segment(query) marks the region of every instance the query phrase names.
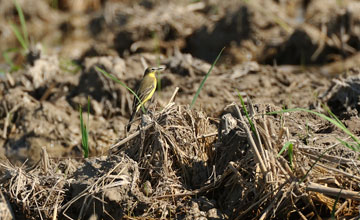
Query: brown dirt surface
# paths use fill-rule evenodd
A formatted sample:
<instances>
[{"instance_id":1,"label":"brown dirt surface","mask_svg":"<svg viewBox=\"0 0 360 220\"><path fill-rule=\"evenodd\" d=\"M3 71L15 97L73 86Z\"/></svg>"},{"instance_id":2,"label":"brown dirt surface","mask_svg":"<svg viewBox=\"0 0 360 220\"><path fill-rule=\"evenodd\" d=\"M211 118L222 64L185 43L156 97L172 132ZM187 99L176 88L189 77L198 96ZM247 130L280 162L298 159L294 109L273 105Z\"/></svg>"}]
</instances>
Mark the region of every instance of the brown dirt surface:
<instances>
[{"instance_id":1,"label":"brown dirt surface","mask_svg":"<svg viewBox=\"0 0 360 220\"><path fill-rule=\"evenodd\" d=\"M0 140L0 219L331 219L358 219L360 203L360 119L360 2L356 0L253 0L249 1L193 0L166 1L152 0L96 0L80 1L58 0L19 0L13 1L0 1ZM125 129L132 111L133 95L123 86L98 71L95 67L100 67L132 89L137 88L147 66L161 66L167 67L158 77L157 91L148 108L148 114L138 114L129 133ZM79 108L83 109L83 118L88 129L89 159L83 156ZM223 53L208 77L194 105L190 106L198 89L219 53L224 48ZM27 31L23 30L15 2L22 8ZM21 44L15 29L23 36L25 44Z\"/></svg>"}]
</instances>

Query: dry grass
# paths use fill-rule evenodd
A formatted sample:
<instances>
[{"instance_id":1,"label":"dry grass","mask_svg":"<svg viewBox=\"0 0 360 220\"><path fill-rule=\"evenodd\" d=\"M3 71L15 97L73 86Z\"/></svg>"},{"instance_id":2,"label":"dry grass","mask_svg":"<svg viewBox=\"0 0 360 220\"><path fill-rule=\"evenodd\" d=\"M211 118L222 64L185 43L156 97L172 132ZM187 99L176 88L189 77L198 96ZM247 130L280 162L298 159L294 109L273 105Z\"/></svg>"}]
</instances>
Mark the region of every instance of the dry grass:
<instances>
[{"instance_id":1,"label":"dry grass","mask_svg":"<svg viewBox=\"0 0 360 220\"><path fill-rule=\"evenodd\" d=\"M181 218L212 217L209 210L218 209L216 216L220 218L230 217L234 219L253 218L265 219L277 217L282 218L298 217L306 219L330 213L335 206L335 217L356 216L355 211L360 199L357 183L360 179L358 171L352 174L349 170L356 171L357 161L350 158L326 154L313 166L322 150L304 146L291 132L292 128L283 125L291 125L292 121L290 117L267 116L261 113L272 110L270 106L249 106L251 116L256 128L256 136L250 131L248 123L237 105L233 104L226 107L220 120L207 117L204 112L191 110L186 106L180 106L170 101L168 105L128 138L112 147L112 155L81 161L70 160L56 161L49 159L44 149L40 163L33 168L18 167L2 164L5 176L2 181L2 187L12 204L17 204L18 211L35 218L48 218L60 216L72 219L89 217L94 215L106 218L125 218L134 219L139 217L152 218ZM286 141L292 141L295 147L293 169L289 165L287 156L276 156ZM211 204L207 212L201 211L205 200ZM330 149L341 148L335 144ZM312 165L311 171L306 175Z\"/></svg>"}]
</instances>

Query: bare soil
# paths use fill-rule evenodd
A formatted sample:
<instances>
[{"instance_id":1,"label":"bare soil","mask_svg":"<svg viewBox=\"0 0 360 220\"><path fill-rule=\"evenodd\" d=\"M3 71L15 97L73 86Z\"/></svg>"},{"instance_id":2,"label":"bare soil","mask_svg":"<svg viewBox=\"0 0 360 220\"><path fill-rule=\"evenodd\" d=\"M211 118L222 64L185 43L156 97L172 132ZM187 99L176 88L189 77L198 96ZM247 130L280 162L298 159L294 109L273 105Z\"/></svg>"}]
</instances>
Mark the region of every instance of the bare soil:
<instances>
[{"instance_id":1,"label":"bare soil","mask_svg":"<svg viewBox=\"0 0 360 220\"><path fill-rule=\"evenodd\" d=\"M23 50L11 27L17 25L21 30L19 17L13 1L0 1L0 80L0 219L326 219L332 217L339 219L359 219L360 195L359 144L355 140L360 134L360 2L353 0L295 0L207 1L107 0L72 1L66 0L17 0L24 13L29 39L29 50ZM131 88L137 88L146 67L164 65L167 69L159 75L157 91L148 115L139 115L130 132L124 132L131 112L133 96L127 89L97 71L95 65L109 72ZM89 99L91 105L89 119L83 114L89 130L90 158L83 158L79 113L80 106L86 112ZM190 104L203 79L223 47L224 51L205 83L193 108ZM318 112L340 121L344 129L318 115L303 111L278 112L286 109L302 108ZM247 112L241 104L239 94L244 98ZM290 143L291 147L280 153L281 149ZM253 131L247 115L254 125Z\"/></svg>"}]
</instances>

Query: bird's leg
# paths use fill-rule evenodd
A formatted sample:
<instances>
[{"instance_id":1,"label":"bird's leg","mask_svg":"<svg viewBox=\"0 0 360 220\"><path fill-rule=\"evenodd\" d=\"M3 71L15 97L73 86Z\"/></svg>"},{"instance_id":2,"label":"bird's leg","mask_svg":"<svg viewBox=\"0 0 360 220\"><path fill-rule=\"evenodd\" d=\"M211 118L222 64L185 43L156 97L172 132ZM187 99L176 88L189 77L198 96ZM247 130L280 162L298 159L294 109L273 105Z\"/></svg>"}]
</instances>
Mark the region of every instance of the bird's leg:
<instances>
[{"instance_id":1,"label":"bird's leg","mask_svg":"<svg viewBox=\"0 0 360 220\"><path fill-rule=\"evenodd\" d=\"M152 118L147 114L142 114L141 119L141 127L144 127L152 122Z\"/></svg>"},{"instance_id":2,"label":"bird's leg","mask_svg":"<svg viewBox=\"0 0 360 220\"><path fill-rule=\"evenodd\" d=\"M145 137L145 131L143 130L143 126L141 122L139 126L140 130L140 134L141 144L139 150L138 159L140 162L143 152Z\"/></svg>"},{"instance_id":3,"label":"bird's leg","mask_svg":"<svg viewBox=\"0 0 360 220\"><path fill-rule=\"evenodd\" d=\"M151 118L154 118L154 115L152 111L148 110L148 112L147 112Z\"/></svg>"}]
</instances>

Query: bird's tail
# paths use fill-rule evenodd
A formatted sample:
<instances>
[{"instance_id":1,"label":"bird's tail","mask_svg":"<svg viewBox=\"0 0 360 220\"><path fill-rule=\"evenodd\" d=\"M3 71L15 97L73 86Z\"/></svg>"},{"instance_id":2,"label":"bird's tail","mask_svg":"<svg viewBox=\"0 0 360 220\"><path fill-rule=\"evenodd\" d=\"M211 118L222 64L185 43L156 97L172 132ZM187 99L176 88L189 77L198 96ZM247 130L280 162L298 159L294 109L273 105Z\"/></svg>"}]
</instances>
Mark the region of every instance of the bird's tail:
<instances>
[{"instance_id":1,"label":"bird's tail","mask_svg":"<svg viewBox=\"0 0 360 220\"><path fill-rule=\"evenodd\" d=\"M127 132L129 132L132 124L132 121L137 111L135 110L137 109L134 109L130 117L127 127Z\"/></svg>"}]
</instances>

